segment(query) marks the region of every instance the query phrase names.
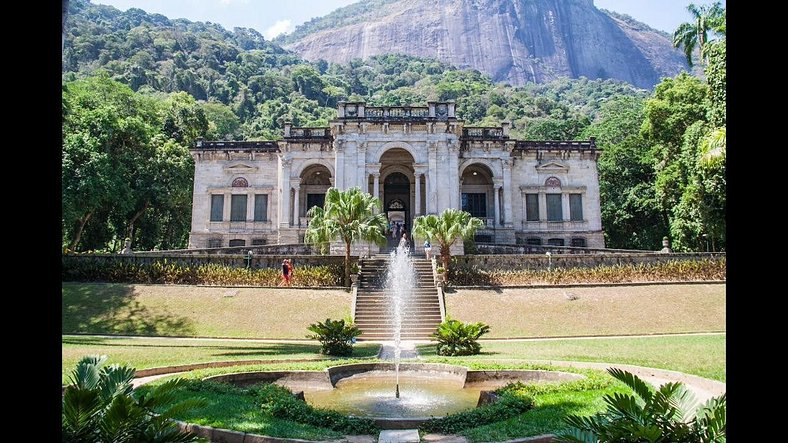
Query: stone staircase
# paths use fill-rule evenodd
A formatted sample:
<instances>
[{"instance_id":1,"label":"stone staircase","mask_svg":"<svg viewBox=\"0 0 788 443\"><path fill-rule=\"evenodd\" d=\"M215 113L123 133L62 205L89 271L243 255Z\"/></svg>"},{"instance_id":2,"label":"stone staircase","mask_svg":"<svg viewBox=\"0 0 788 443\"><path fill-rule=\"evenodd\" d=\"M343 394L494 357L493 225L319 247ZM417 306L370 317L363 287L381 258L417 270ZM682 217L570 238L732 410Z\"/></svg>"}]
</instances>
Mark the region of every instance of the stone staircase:
<instances>
[{"instance_id":1,"label":"stone staircase","mask_svg":"<svg viewBox=\"0 0 788 443\"><path fill-rule=\"evenodd\" d=\"M389 256L385 254L379 254L359 261L361 272L358 283L355 311L355 322L362 332L358 340L371 340L378 341L393 340L394 324L388 317L391 310L391 295L386 291L385 287ZM430 260L414 258L413 262L416 273L416 286L403 309L403 319L400 339L407 340L429 340L441 321L441 314L438 294L433 277Z\"/></svg>"}]
</instances>

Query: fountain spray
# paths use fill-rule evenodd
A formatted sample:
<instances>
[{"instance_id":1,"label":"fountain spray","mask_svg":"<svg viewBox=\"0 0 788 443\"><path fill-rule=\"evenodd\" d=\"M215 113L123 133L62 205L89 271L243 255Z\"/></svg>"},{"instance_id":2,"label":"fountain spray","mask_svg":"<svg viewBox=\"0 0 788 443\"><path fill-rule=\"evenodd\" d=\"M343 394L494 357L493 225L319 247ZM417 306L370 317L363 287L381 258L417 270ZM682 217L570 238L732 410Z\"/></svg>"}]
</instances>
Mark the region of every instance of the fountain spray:
<instances>
[{"instance_id":1,"label":"fountain spray","mask_svg":"<svg viewBox=\"0 0 788 443\"><path fill-rule=\"evenodd\" d=\"M390 291L392 298L391 319L394 327L395 367L396 378L395 397L400 399L399 380L399 370L401 354L401 335L403 311L405 301L411 294L412 290L415 286L414 269L410 258L408 254L408 249L404 246L400 246L390 254L390 260L386 286Z\"/></svg>"}]
</instances>

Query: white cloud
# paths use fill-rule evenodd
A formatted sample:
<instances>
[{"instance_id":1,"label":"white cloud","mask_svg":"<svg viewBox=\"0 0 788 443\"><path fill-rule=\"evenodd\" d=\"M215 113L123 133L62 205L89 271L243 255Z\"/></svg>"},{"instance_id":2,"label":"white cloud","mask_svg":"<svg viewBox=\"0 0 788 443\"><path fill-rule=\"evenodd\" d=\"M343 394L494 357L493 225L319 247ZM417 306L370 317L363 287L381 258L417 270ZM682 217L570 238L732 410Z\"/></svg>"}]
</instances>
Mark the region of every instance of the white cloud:
<instances>
[{"instance_id":1,"label":"white cloud","mask_svg":"<svg viewBox=\"0 0 788 443\"><path fill-rule=\"evenodd\" d=\"M295 28L292 23L290 19L286 19L277 21L263 32L263 36L268 40L272 39L281 34L292 32Z\"/></svg>"},{"instance_id":2,"label":"white cloud","mask_svg":"<svg viewBox=\"0 0 788 443\"><path fill-rule=\"evenodd\" d=\"M219 0L220 4L221 4L224 6L228 6L233 3L249 4L249 0Z\"/></svg>"}]
</instances>

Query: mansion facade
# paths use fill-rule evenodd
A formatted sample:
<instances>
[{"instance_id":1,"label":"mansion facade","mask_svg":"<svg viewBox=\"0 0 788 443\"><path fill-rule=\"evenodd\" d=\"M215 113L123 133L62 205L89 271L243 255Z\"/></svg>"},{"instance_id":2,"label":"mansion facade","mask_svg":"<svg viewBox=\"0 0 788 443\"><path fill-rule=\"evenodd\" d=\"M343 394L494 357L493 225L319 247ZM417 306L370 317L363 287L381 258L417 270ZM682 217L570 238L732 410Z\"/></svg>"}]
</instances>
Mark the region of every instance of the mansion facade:
<instances>
[{"instance_id":1,"label":"mansion facade","mask_svg":"<svg viewBox=\"0 0 788 443\"><path fill-rule=\"evenodd\" d=\"M482 243L568 246L603 248L597 163L599 154L594 141L527 141L510 139L508 122L499 127L467 127L455 115L454 102L431 102L425 107L371 107L362 102L341 102L329 128L296 128L286 123L282 141L198 141L190 151L195 161L192 219L189 248L202 248L302 243L308 223L306 212L313 206L323 204L326 191L333 186L344 190L355 186L381 199L388 220L401 223L409 233L415 217L439 213L448 208L462 209L483 220L486 226L477 232L476 241Z\"/></svg>"}]
</instances>

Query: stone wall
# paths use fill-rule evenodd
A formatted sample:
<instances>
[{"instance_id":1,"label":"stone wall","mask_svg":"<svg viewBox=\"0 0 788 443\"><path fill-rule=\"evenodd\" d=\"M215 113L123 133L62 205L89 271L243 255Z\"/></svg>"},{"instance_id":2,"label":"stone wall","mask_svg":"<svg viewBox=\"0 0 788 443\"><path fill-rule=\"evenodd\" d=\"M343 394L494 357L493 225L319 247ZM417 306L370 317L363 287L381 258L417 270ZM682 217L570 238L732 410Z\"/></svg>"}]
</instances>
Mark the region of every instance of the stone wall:
<instances>
[{"instance_id":1,"label":"stone wall","mask_svg":"<svg viewBox=\"0 0 788 443\"><path fill-rule=\"evenodd\" d=\"M544 254L536 255L509 254L503 255L468 255L456 257L452 257L452 265L461 268L474 268L502 270L547 269L548 265L552 268L566 268L648 264L682 260L719 260L725 258L725 253L673 253L669 254L657 253L615 253L611 254L553 254L549 257Z\"/></svg>"}]
</instances>

